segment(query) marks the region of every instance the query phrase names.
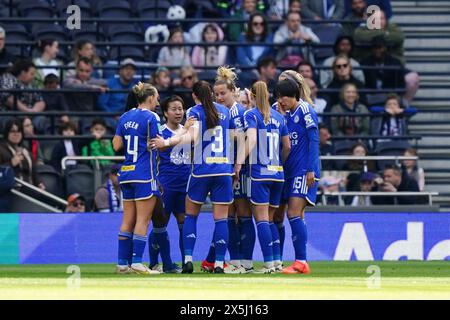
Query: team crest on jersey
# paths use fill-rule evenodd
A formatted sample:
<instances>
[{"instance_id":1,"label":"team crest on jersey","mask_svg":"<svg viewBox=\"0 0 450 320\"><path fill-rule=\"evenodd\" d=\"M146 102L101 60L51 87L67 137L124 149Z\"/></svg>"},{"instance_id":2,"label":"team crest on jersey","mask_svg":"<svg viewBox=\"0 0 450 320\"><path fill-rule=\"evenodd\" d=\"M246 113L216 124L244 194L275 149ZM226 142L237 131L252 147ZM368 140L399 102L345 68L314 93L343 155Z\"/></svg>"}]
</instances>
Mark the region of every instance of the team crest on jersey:
<instances>
[{"instance_id":1,"label":"team crest on jersey","mask_svg":"<svg viewBox=\"0 0 450 320\"><path fill-rule=\"evenodd\" d=\"M298 115L296 115L294 119L294 123L298 123L299 121L300 120Z\"/></svg>"},{"instance_id":2,"label":"team crest on jersey","mask_svg":"<svg viewBox=\"0 0 450 320\"><path fill-rule=\"evenodd\" d=\"M313 125L314 125L314 120L312 118L311 114L306 114L304 118L305 122L307 128Z\"/></svg>"}]
</instances>

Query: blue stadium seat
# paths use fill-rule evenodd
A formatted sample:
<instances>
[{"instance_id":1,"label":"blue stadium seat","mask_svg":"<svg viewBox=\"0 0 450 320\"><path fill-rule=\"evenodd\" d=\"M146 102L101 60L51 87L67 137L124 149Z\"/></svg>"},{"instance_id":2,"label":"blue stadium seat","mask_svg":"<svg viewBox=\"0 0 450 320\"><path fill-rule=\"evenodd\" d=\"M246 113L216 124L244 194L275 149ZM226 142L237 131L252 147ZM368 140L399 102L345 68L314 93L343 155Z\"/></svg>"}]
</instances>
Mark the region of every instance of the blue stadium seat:
<instances>
[{"instance_id":1,"label":"blue stadium seat","mask_svg":"<svg viewBox=\"0 0 450 320\"><path fill-rule=\"evenodd\" d=\"M321 24L316 25L312 26L312 30L320 39L321 43L325 43L334 44L337 38L342 32L341 26ZM334 55L333 48L331 47L324 47L322 48L315 48L313 49L315 60L316 58L316 63L320 63L327 58Z\"/></svg>"},{"instance_id":2,"label":"blue stadium seat","mask_svg":"<svg viewBox=\"0 0 450 320\"><path fill-rule=\"evenodd\" d=\"M376 154L380 156L396 156L403 155L406 149L410 148L411 146L408 141L398 140L394 140L390 141L381 142L377 143ZM381 170L387 165L391 165L395 164L395 160L378 160L377 163L378 169Z\"/></svg>"},{"instance_id":3,"label":"blue stadium seat","mask_svg":"<svg viewBox=\"0 0 450 320\"><path fill-rule=\"evenodd\" d=\"M78 165L65 171L65 182L66 194L69 195L74 193L78 193L82 195L87 199L93 199L95 191L94 187L95 183L94 178L94 173L92 169L87 166L82 166Z\"/></svg>"},{"instance_id":4,"label":"blue stadium seat","mask_svg":"<svg viewBox=\"0 0 450 320\"><path fill-rule=\"evenodd\" d=\"M335 150L335 154L333 155L349 155L353 146L356 142L356 141L347 140L343 140L341 141L335 141L334 144ZM347 161L348 160L337 160L336 162L335 160L336 168L339 170L341 170Z\"/></svg>"},{"instance_id":5,"label":"blue stadium seat","mask_svg":"<svg viewBox=\"0 0 450 320\"><path fill-rule=\"evenodd\" d=\"M148 60L145 57L144 50L140 48L136 47L122 46L120 49L120 56L119 53L118 47L115 47L110 50L110 59L113 60L122 60L125 58L131 58L137 61L144 61Z\"/></svg>"},{"instance_id":6,"label":"blue stadium seat","mask_svg":"<svg viewBox=\"0 0 450 320\"><path fill-rule=\"evenodd\" d=\"M154 0L150 1L143 0L136 4L137 10L137 12L140 18L146 19L161 18L166 18L167 14L168 8L170 8L171 4L169 1L163 1L165 0L157 1Z\"/></svg>"},{"instance_id":7,"label":"blue stadium seat","mask_svg":"<svg viewBox=\"0 0 450 320\"><path fill-rule=\"evenodd\" d=\"M44 0L27 0L19 2L18 9L21 15L25 17L46 18L50 18L54 16L54 12L52 8L48 2Z\"/></svg>"},{"instance_id":8,"label":"blue stadium seat","mask_svg":"<svg viewBox=\"0 0 450 320\"><path fill-rule=\"evenodd\" d=\"M97 29L95 24L89 23L83 23L82 28L69 31L70 35L71 35L73 40L76 41L84 40L88 40L92 42L100 41L104 41L105 39L105 35L101 32L101 28L97 34Z\"/></svg>"},{"instance_id":9,"label":"blue stadium seat","mask_svg":"<svg viewBox=\"0 0 450 320\"><path fill-rule=\"evenodd\" d=\"M7 43L16 42L21 42L30 41L29 33L25 27L25 26L17 24L4 24L3 26L6 32L6 45L10 53L16 56L25 56L23 57L29 56L30 50L30 46L10 45Z\"/></svg>"},{"instance_id":10,"label":"blue stadium seat","mask_svg":"<svg viewBox=\"0 0 450 320\"><path fill-rule=\"evenodd\" d=\"M59 197L64 197L64 195L62 183L61 176L52 166L48 165L38 165L36 170L39 180L43 182L46 188L46 191L51 193Z\"/></svg>"},{"instance_id":11,"label":"blue stadium seat","mask_svg":"<svg viewBox=\"0 0 450 320\"><path fill-rule=\"evenodd\" d=\"M33 36L37 39L43 39L47 38L54 39L59 41L63 41L67 40L67 33L63 27L59 25L55 24L43 24L40 23L33 25L32 32Z\"/></svg>"},{"instance_id":12,"label":"blue stadium seat","mask_svg":"<svg viewBox=\"0 0 450 320\"><path fill-rule=\"evenodd\" d=\"M130 4L126 1L111 1L113 2L107 1L109 2L102 2L99 6L99 16L102 18L128 18L132 17Z\"/></svg>"},{"instance_id":13,"label":"blue stadium seat","mask_svg":"<svg viewBox=\"0 0 450 320\"><path fill-rule=\"evenodd\" d=\"M120 26L111 28L111 27L108 28L109 30L108 34L113 42L143 42L144 40L144 33L141 31L137 30L133 25L127 24L121 24Z\"/></svg>"},{"instance_id":14,"label":"blue stadium seat","mask_svg":"<svg viewBox=\"0 0 450 320\"><path fill-rule=\"evenodd\" d=\"M79 6L81 11L81 17L84 18L89 18L93 16L92 10L89 1L85 0L57 0L56 2L55 0L57 13L62 17L66 17L67 15L67 7L73 4ZM84 24L83 27L84 29Z\"/></svg>"}]
</instances>

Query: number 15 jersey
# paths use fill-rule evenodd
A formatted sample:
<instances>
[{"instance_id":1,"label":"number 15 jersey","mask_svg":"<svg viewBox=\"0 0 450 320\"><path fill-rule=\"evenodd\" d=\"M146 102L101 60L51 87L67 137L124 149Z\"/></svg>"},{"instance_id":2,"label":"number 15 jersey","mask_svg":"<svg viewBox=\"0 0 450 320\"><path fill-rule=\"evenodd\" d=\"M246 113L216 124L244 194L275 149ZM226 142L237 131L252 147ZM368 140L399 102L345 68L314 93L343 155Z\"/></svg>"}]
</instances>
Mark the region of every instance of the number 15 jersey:
<instances>
[{"instance_id":1,"label":"number 15 jersey","mask_svg":"<svg viewBox=\"0 0 450 320\"><path fill-rule=\"evenodd\" d=\"M157 152L151 150L147 150L147 140L155 138L158 134L162 136L160 125L160 120L158 115L150 110L144 109L134 108L122 115L119 119L115 135L122 137L125 151L125 159L119 172L119 181L121 184L126 183L147 183L156 180L157 168Z\"/></svg>"}]
</instances>

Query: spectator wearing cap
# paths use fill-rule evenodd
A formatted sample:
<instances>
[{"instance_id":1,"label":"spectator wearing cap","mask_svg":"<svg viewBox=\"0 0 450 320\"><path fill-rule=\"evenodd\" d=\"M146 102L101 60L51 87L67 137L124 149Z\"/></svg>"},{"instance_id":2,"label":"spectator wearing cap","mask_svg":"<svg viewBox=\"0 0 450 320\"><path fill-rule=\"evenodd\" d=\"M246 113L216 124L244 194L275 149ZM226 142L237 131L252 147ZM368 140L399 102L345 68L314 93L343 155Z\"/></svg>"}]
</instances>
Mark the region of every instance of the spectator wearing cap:
<instances>
[{"instance_id":1,"label":"spectator wearing cap","mask_svg":"<svg viewBox=\"0 0 450 320\"><path fill-rule=\"evenodd\" d=\"M44 39L38 41L38 48L41 54L41 55L33 60L34 64L38 67L35 76L34 82L35 86L39 88L43 88L44 84L44 80L47 75L51 74L60 75L60 71L57 67L61 66L62 63L56 59L59 52L59 43L54 39Z\"/></svg>"},{"instance_id":2,"label":"spectator wearing cap","mask_svg":"<svg viewBox=\"0 0 450 320\"><path fill-rule=\"evenodd\" d=\"M4 65L9 66L13 65L14 63L17 59L17 57L16 57L10 53L8 51L5 46L6 33L3 27L0 26L0 65ZM2 67L0 69L0 74L3 74L6 70L8 68Z\"/></svg>"},{"instance_id":3,"label":"spectator wearing cap","mask_svg":"<svg viewBox=\"0 0 450 320\"><path fill-rule=\"evenodd\" d=\"M120 165L114 164L107 175L106 181L96 192L94 200L94 211L106 213L111 212L123 212L123 206L122 197L119 184L117 175L120 169Z\"/></svg>"},{"instance_id":4,"label":"spectator wearing cap","mask_svg":"<svg viewBox=\"0 0 450 320\"><path fill-rule=\"evenodd\" d=\"M191 65L191 61L188 47L184 46L184 36L183 29L179 27L170 30L170 35L168 41L169 44L173 44L175 46L166 46L162 47L159 53L157 61L159 65L164 66L181 67Z\"/></svg>"},{"instance_id":5,"label":"spectator wearing cap","mask_svg":"<svg viewBox=\"0 0 450 320\"><path fill-rule=\"evenodd\" d=\"M374 187L374 183L375 175L371 172L365 172L361 174L359 184L359 191L364 192L372 192ZM351 202L351 206L371 206L372 204L371 196L367 195L363 196L354 196Z\"/></svg>"},{"instance_id":6,"label":"spectator wearing cap","mask_svg":"<svg viewBox=\"0 0 450 320\"><path fill-rule=\"evenodd\" d=\"M381 196L373 197L372 201L374 204L385 205L392 205L397 204L406 205L425 204L427 199L422 196L396 196L395 193L400 192L419 192L420 190L416 181L407 175L403 175L400 167L388 165L383 169L383 178L374 179L379 192L392 192L394 196Z\"/></svg>"},{"instance_id":7,"label":"spectator wearing cap","mask_svg":"<svg viewBox=\"0 0 450 320\"><path fill-rule=\"evenodd\" d=\"M118 72L118 76L108 79L107 84L108 89L113 90L123 90L130 91L137 81L134 77L136 73L136 64L134 60L129 57L121 62L120 67ZM99 96L97 105L100 111L111 112L124 112L126 105L127 93L125 92L117 93L119 92L112 93L106 92Z\"/></svg>"},{"instance_id":8,"label":"spectator wearing cap","mask_svg":"<svg viewBox=\"0 0 450 320\"><path fill-rule=\"evenodd\" d=\"M323 193L322 197L325 197L325 195L331 193L338 192L340 191L340 187L342 180L338 178L332 176L328 176L320 179L319 183L319 187L320 189ZM326 196L326 204L329 205L335 205L340 206L344 205L344 202L342 198L335 195L329 195L331 196Z\"/></svg>"},{"instance_id":9,"label":"spectator wearing cap","mask_svg":"<svg viewBox=\"0 0 450 320\"><path fill-rule=\"evenodd\" d=\"M389 89L396 88L405 89L406 91L403 97L403 104L409 106L418 90L419 86L419 75L415 72L404 68L400 60L388 53L386 42L383 36L372 38L372 44L371 55L361 61L361 64L367 66L374 68L364 70L367 88L376 89ZM371 105L383 102L386 96L384 93L380 95L375 95L373 99L368 96ZM384 69L384 67L395 67L395 69Z\"/></svg>"},{"instance_id":10,"label":"spectator wearing cap","mask_svg":"<svg viewBox=\"0 0 450 320\"><path fill-rule=\"evenodd\" d=\"M344 0L328 0L324 1L320 0L302 0L302 17L306 19L313 19L319 21L323 20L327 20L334 19L332 20L341 19L344 17L345 11Z\"/></svg>"},{"instance_id":11,"label":"spectator wearing cap","mask_svg":"<svg viewBox=\"0 0 450 320\"><path fill-rule=\"evenodd\" d=\"M70 195L67 200L68 203L65 212L68 213L82 213L86 212L86 202L85 198L81 195L77 193Z\"/></svg>"}]
</instances>

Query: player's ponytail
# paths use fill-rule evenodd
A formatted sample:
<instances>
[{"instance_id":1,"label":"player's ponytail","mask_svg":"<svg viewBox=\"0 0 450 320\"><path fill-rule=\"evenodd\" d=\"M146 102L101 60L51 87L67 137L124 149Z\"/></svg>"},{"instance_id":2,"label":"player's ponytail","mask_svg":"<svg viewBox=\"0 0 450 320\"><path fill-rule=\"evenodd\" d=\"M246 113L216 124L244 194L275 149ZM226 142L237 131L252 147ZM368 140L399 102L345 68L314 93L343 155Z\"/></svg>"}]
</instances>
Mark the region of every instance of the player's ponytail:
<instances>
[{"instance_id":1,"label":"player's ponytail","mask_svg":"<svg viewBox=\"0 0 450 320\"><path fill-rule=\"evenodd\" d=\"M153 85L146 83L139 82L138 84L134 86L132 90L135 96L138 103L139 104L141 104L145 102L149 96L154 96L157 94L157 90Z\"/></svg>"},{"instance_id":2,"label":"player's ponytail","mask_svg":"<svg viewBox=\"0 0 450 320\"><path fill-rule=\"evenodd\" d=\"M258 109L263 115L265 124L268 124L270 121L270 108L271 108L269 100L269 94L266 83L262 81L257 81L252 87L251 91L256 103L256 105Z\"/></svg>"},{"instance_id":3,"label":"player's ponytail","mask_svg":"<svg viewBox=\"0 0 450 320\"><path fill-rule=\"evenodd\" d=\"M300 98L307 101L310 105L314 106L314 104L311 98L311 91L303 76L299 73L293 70L286 70L280 74L280 78L284 78L293 81L295 81L298 87Z\"/></svg>"},{"instance_id":4,"label":"player's ponytail","mask_svg":"<svg viewBox=\"0 0 450 320\"><path fill-rule=\"evenodd\" d=\"M237 76L235 72L234 73L234 68L230 68L227 66L222 66L217 69L217 72L216 79L214 86L222 85L226 85L227 88L231 91L236 91L236 86L235 82L237 78Z\"/></svg>"},{"instance_id":5,"label":"player's ponytail","mask_svg":"<svg viewBox=\"0 0 450 320\"><path fill-rule=\"evenodd\" d=\"M199 81L194 84L193 89L194 94L201 103L203 107L205 112L206 118L207 129L211 129L219 125L219 115L217 110L213 102L213 97L212 90L209 84L205 81Z\"/></svg>"}]
</instances>

